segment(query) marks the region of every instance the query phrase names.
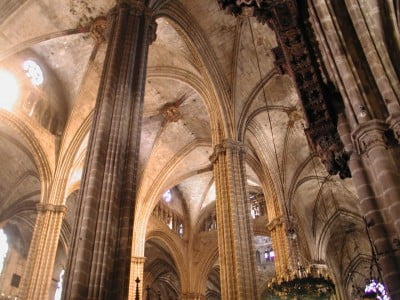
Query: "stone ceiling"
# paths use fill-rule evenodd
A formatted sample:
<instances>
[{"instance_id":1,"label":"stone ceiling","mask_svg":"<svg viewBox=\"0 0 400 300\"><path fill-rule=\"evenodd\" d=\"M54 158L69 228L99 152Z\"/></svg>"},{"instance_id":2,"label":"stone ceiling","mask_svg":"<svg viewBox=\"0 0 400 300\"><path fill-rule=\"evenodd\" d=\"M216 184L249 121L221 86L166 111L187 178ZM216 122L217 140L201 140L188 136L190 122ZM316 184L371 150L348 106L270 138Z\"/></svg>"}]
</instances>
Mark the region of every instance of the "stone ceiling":
<instances>
[{"instance_id":1,"label":"stone ceiling","mask_svg":"<svg viewBox=\"0 0 400 300\"><path fill-rule=\"evenodd\" d=\"M190 14L194 28L199 32L222 75L222 81L227 83L232 122L248 147L248 154L254 163L247 164L248 182L254 186L263 186L268 182L259 168L268 169L271 183L286 202L289 210L296 209L298 215L307 217L305 225L310 227L321 180L327 176L316 159L310 159L311 155L303 130L303 120L295 90L290 78L286 75L279 75L275 67L271 49L277 45L273 32L266 26L260 25L253 19L244 18L236 19L221 12L215 0L184 0L171 2ZM195 224L203 209L215 200L215 186L209 157L212 153L212 128L206 96L199 86L210 86L210 72L201 49L196 49L185 31L169 19L161 18L157 20L157 38L150 48L139 164L140 180L138 200L142 204L161 197L166 190L176 187L182 194L191 222ZM30 52L35 54L46 74L53 74L60 83L59 92L67 109L65 113L67 121L63 134L50 140L37 123L33 128L34 134L49 151L49 160L54 170L56 158L75 157L70 175L81 173L91 115L95 102L106 45L97 46L85 29L95 17L104 15L113 5L112 1L94 1L72 0L49 1L45 0L29 1L19 0L19 7L8 7L12 2L0 0L0 8L7 7L13 13L7 18L0 19L0 68L15 56ZM24 195L40 190L35 165L29 155L29 151L2 136L0 140L0 157L2 169L0 176L0 197L3 204L13 189L18 188L18 194L12 195L15 203ZM355 195L351 192L339 195L336 201L342 203ZM22 190L18 185L25 173L30 175L25 179L29 182ZM330 185L333 193L342 188L337 185ZM72 142L79 144L71 155ZM0 121L2 131L11 130ZM9 132L8 136L17 137L17 133ZM212 86L217 90L223 86ZM37 201L39 197L31 196Z\"/></svg>"}]
</instances>

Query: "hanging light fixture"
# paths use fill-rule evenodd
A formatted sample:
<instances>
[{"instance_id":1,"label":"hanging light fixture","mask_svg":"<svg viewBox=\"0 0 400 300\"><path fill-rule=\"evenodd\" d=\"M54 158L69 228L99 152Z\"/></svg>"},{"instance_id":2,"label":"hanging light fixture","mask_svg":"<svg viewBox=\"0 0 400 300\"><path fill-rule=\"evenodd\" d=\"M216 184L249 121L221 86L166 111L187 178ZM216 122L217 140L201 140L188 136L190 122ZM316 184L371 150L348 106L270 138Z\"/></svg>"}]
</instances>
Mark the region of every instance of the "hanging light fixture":
<instances>
[{"instance_id":1,"label":"hanging light fixture","mask_svg":"<svg viewBox=\"0 0 400 300\"><path fill-rule=\"evenodd\" d=\"M380 266L378 262L378 255L375 248L371 238L367 221L366 221L365 217L363 218L366 230L367 235L371 248L372 257L371 259L369 277L365 278L365 286L359 287L353 286L354 291L354 295L359 297L365 300L367 299L386 300L391 300L386 289L385 285L383 284L381 270ZM353 270L353 274L356 273L362 276L364 275L354 271Z\"/></svg>"}]
</instances>

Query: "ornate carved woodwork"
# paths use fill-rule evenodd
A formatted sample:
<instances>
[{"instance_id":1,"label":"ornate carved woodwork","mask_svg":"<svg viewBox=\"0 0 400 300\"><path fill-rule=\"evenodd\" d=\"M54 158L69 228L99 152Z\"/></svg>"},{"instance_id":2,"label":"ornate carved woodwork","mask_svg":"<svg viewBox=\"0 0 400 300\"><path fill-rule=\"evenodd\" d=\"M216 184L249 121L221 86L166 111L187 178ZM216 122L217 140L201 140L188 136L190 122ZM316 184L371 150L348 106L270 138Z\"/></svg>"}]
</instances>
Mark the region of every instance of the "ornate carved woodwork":
<instances>
[{"instance_id":1,"label":"ornate carved woodwork","mask_svg":"<svg viewBox=\"0 0 400 300\"><path fill-rule=\"evenodd\" d=\"M338 133L333 111L329 108L340 99L334 99L341 96L330 92L322 80L317 59L310 48L305 31L305 25L300 21L298 4L295 0L218 0L220 7L229 13L235 16L243 15L256 17L259 22L266 23L275 31L279 47L272 50L276 57L276 65L282 73L286 72L291 75L294 81L302 104L307 126L305 132L312 150L318 154L330 175L338 174L342 178L351 177L347 164L348 156L341 141Z\"/></svg>"}]
</instances>

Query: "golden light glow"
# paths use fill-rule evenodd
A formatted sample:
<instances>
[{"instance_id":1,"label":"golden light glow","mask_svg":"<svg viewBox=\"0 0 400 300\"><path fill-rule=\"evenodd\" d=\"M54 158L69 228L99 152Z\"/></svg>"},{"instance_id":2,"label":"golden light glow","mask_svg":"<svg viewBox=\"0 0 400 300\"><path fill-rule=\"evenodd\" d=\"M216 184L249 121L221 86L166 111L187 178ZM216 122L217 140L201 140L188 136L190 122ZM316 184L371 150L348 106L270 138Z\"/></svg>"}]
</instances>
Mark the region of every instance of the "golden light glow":
<instances>
[{"instance_id":1,"label":"golden light glow","mask_svg":"<svg viewBox=\"0 0 400 300\"><path fill-rule=\"evenodd\" d=\"M12 111L14 106L18 99L19 92L19 88L18 83L16 79L13 74L9 72L4 70L0 70L0 108L8 111Z\"/></svg>"}]
</instances>

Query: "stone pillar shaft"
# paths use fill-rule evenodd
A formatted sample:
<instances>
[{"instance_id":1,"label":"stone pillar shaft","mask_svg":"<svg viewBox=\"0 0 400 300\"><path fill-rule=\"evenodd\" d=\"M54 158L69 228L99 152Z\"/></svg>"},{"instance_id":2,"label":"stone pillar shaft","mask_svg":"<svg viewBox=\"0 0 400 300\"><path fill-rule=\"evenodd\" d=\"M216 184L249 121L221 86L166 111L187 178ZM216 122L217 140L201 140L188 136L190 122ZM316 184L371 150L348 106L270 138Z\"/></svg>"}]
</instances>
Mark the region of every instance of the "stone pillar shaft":
<instances>
[{"instance_id":1,"label":"stone pillar shaft","mask_svg":"<svg viewBox=\"0 0 400 300\"><path fill-rule=\"evenodd\" d=\"M377 199L361 160L360 156L354 151L349 151L352 153L348 162L352 174L353 182L359 198L361 211L365 217L368 224L370 235L378 255L378 261L382 271L383 279L389 290L392 297L400 292L398 281L400 277L400 252L396 250L392 243L395 235L395 231L392 226L391 220L386 220L385 215L381 213L384 208L383 203L379 203ZM350 130L344 114L339 115L338 130L345 146L349 150L352 148Z\"/></svg>"},{"instance_id":2,"label":"stone pillar shaft","mask_svg":"<svg viewBox=\"0 0 400 300\"><path fill-rule=\"evenodd\" d=\"M257 293L254 260L253 241L247 190L245 169L244 146L232 140L224 140L222 144L217 145L211 158L214 165L214 174L216 183L217 195L216 207L218 228L218 236L219 256L221 268L221 291L222 299L258 299Z\"/></svg>"},{"instance_id":3,"label":"stone pillar shaft","mask_svg":"<svg viewBox=\"0 0 400 300\"><path fill-rule=\"evenodd\" d=\"M31 243L29 250L25 272L23 277L21 299L48 299L49 297L48 293L50 288L54 261L56 255L58 244L60 231L63 217L65 213L66 207L62 205L42 204L37 205L38 215L37 215Z\"/></svg>"},{"instance_id":4,"label":"stone pillar shaft","mask_svg":"<svg viewBox=\"0 0 400 300\"><path fill-rule=\"evenodd\" d=\"M385 203L385 207L388 211L398 235L400 235L400 178L398 174L398 171L390 158L387 141L385 135L386 126L383 122L376 120L372 120L360 125L353 133L353 137L356 143L356 147L359 154L365 155L368 160L370 167L375 179L377 190Z\"/></svg>"},{"instance_id":5,"label":"stone pillar shaft","mask_svg":"<svg viewBox=\"0 0 400 300\"><path fill-rule=\"evenodd\" d=\"M274 260L276 277L280 280L290 273L291 271L295 270L293 267L292 259L289 253L289 249L290 247L287 234L286 225L283 218L279 217L272 220L268 225L268 230L270 231L273 244L273 248L275 253L275 258Z\"/></svg>"},{"instance_id":6,"label":"stone pillar shaft","mask_svg":"<svg viewBox=\"0 0 400 300\"><path fill-rule=\"evenodd\" d=\"M100 85L98 93L93 122L79 197L79 205L77 211L77 221L72 234L73 238L67 272L64 299L124 299L128 297L134 210L136 186L136 178L140 137L142 112L148 50L154 30L150 12L141 1L118 1L116 6L109 15L109 41Z\"/></svg>"},{"instance_id":7,"label":"stone pillar shaft","mask_svg":"<svg viewBox=\"0 0 400 300\"><path fill-rule=\"evenodd\" d=\"M135 299L136 289L136 280L138 277L140 281L139 286L139 299L143 299L143 280L144 265L146 258L147 257L132 257L131 259L131 263L130 280L129 295L128 299L133 300Z\"/></svg>"}]
</instances>

